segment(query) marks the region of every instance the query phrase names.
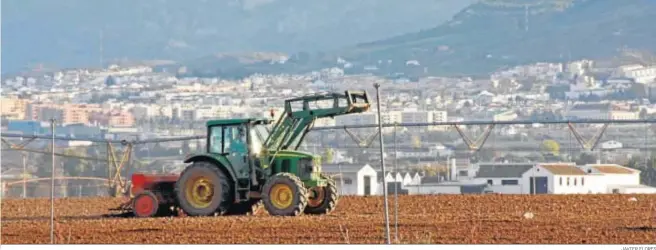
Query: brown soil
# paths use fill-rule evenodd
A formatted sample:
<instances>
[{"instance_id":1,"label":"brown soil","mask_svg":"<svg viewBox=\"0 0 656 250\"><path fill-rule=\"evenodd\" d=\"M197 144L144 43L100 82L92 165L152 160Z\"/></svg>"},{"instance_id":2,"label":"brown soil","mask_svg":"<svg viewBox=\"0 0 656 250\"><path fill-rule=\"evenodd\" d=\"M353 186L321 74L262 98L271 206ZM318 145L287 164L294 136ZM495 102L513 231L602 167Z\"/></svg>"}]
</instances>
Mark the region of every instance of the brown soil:
<instances>
[{"instance_id":1,"label":"brown soil","mask_svg":"<svg viewBox=\"0 0 656 250\"><path fill-rule=\"evenodd\" d=\"M401 196L399 200L398 234L400 243L543 243L594 243L611 244L620 243L643 244L653 243L656 238L656 195L547 195L533 196L511 195L441 195L437 196ZM185 217L139 219L133 218L103 218L110 208L118 206L122 200L105 198L79 199L64 199L56 201L56 233L57 243L112 243L116 244L147 243L155 244L192 243L218 244L239 243L384 243L383 197L342 197L334 213L325 216L275 217L267 215L193 218ZM2 244L49 243L49 226L50 204L48 199L2 200ZM390 211L391 235L394 240L394 198L390 197ZM531 220L524 217L525 212L531 212L534 216ZM634 196L638 201L629 201Z\"/></svg>"}]
</instances>

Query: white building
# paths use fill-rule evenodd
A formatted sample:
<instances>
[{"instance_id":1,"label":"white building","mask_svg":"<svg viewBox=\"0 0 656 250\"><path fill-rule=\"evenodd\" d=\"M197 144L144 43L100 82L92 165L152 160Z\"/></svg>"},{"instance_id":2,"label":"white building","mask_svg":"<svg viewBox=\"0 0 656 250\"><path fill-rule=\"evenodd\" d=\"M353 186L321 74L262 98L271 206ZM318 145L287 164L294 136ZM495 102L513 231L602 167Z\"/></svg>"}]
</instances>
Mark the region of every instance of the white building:
<instances>
[{"instance_id":1,"label":"white building","mask_svg":"<svg viewBox=\"0 0 656 250\"><path fill-rule=\"evenodd\" d=\"M595 182L588 179L589 178L584 171L578 168L575 163L541 163L536 165L526 173L528 186L522 188L523 193L530 194L535 193L564 194L578 194L591 193L592 188L594 190Z\"/></svg>"},{"instance_id":2,"label":"white building","mask_svg":"<svg viewBox=\"0 0 656 250\"><path fill-rule=\"evenodd\" d=\"M425 123L432 122L433 120L433 114L432 112L424 111L403 111L401 115L402 122L405 123Z\"/></svg>"},{"instance_id":3,"label":"white building","mask_svg":"<svg viewBox=\"0 0 656 250\"><path fill-rule=\"evenodd\" d=\"M560 194L589 193L595 183L590 181L586 182L587 176L585 172L577 167L574 163L494 163L490 164L480 164L478 172L476 176L476 180L486 180L492 192L496 193L511 194Z\"/></svg>"},{"instance_id":4,"label":"white building","mask_svg":"<svg viewBox=\"0 0 656 250\"><path fill-rule=\"evenodd\" d=\"M391 112L381 113L381 117L382 123L386 124L401 123L402 121L402 112L400 111L389 111Z\"/></svg>"},{"instance_id":5,"label":"white building","mask_svg":"<svg viewBox=\"0 0 656 250\"><path fill-rule=\"evenodd\" d=\"M572 163L517 163L503 164L494 163L490 164L480 164L475 180L486 181L491 191L495 193L512 194L591 194L618 193L656 193L656 188L651 187L640 184L640 171L613 164L591 164L579 167Z\"/></svg>"},{"instance_id":6,"label":"white building","mask_svg":"<svg viewBox=\"0 0 656 250\"><path fill-rule=\"evenodd\" d=\"M594 176L597 185L592 192L599 193L656 193L656 188L640 184L640 175L641 171L622 166L615 164L587 164L580 168L590 176Z\"/></svg>"},{"instance_id":7,"label":"white building","mask_svg":"<svg viewBox=\"0 0 656 250\"><path fill-rule=\"evenodd\" d=\"M640 66L640 68L634 67L636 68L627 69L623 70L624 76L628 78L633 78L636 82L641 83L649 83L653 82L656 77L656 68L655 66L649 67L644 67Z\"/></svg>"},{"instance_id":8,"label":"white building","mask_svg":"<svg viewBox=\"0 0 656 250\"><path fill-rule=\"evenodd\" d=\"M420 174L416 173L412 174L407 172L388 172L384 179L382 176L382 172L378 172L378 177L377 181L378 185L377 194L382 195L384 190L383 187L383 178L387 183L389 192L388 194L392 192L394 185L400 185L397 187L403 190L407 190L406 186L417 185L422 183L422 178Z\"/></svg>"},{"instance_id":9,"label":"white building","mask_svg":"<svg viewBox=\"0 0 656 250\"><path fill-rule=\"evenodd\" d=\"M360 196L365 195L375 195L378 189L377 176L377 172L368 164L364 165L354 164L327 164L322 166L322 171L328 175L333 177L337 186L338 192L341 195L356 195Z\"/></svg>"},{"instance_id":10,"label":"white building","mask_svg":"<svg viewBox=\"0 0 656 250\"><path fill-rule=\"evenodd\" d=\"M600 148L603 149L619 149L623 147L623 145L621 142L613 140L609 140L602 143L600 143Z\"/></svg>"},{"instance_id":11,"label":"white building","mask_svg":"<svg viewBox=\"0 0 656 250\"><path fill-rule=\"evenodd\" d=\"M422 176L419 173L415 173L413 176L412 174L411 181L408 185L420 185L422 180Z\"/></svg>"},{"instance_id":12,"label":"white building","mask_svg":"<svg viewBox=\"0 0 656 250\"><path fill-rule=\"evenodd\" d=\"M448 121L448 115L447 111L432 111L432 121L430 122L437 123L444 123ZM434 131L447 131L452 127L448 126L431 126L427 128L429 129L427 130Z\"/></svg>"}]
</instances>

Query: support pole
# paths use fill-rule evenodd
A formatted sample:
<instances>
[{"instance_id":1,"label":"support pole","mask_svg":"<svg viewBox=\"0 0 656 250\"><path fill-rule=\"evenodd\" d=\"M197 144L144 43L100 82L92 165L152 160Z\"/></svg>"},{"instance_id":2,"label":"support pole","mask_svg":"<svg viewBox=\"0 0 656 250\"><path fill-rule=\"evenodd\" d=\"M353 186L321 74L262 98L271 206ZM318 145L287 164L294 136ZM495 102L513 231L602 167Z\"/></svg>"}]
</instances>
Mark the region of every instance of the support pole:
<instances>
[{"instance_id":1,"label":"support pole","mask_svg":"<svg viewBox=\"0 0 656 250\"><path fill-rule=\"evenodd\" d=\"M26 160L26 156L24 151L22 154L23 176L23 183L22 187L23 191L22 195L23 199L27 198L26 188L27 184L26 182L27 180Z\"/></svg>"},{"instance_id":2,"label":"support pole","mask_svg":"<svg viewBox=\"0 0 656 250\"><path fill-rule=\"evenodd\" d=\"M341 163L338 163L340 183L340 195L343 196L344 196L344 177L341 166L342 166Z\"/></svg>"},{"instance_id":3,"label":"support pole","mask_svg":"<svg viewBox=\"0 0 656 250\"><path fill-rule=\"evenodd\" d=\"M395 242L397 243L399 242L398 233L398 184L395 184L395 190L394 188L395 196ZM397 127L395 122L395 124L393 133L394 139L394 152L395 150L394 159L394 172L399 173L398 166L398 150L397 131Z\"/></svg>"},{"instance_id":4,"label":"support pole","mask_svg":"<svg viewBox=\"0 0 656 250\"><path fill-rule=\"evenodd\" d=\"M385 229L386 237L386 243L391 245L390 238L390 229L388 201L388 197L387 182L383 179L383 183L384 205ZM380 96L380 84L375 82L374 87L376 88L377 98L378 127L379 131L383 132L382 131L381 110L380 101L381 103ZM379 136L380 150L381 168L383 172L383 176L386 176L386 172L384 155L384 148L383 135Z\"/></svg>"},{"instance_id":5,"label":"support pole","mask_svg":"<svg viewBox=\"0 0 656 250\"><path fill-rule=\"evenodd\" d=\"M106 144L107 164L107 168L108 190L109 188L108 192L112 197L113 195L113 184L114 186L112 175L112 168L114 164L112 156L112 150L113 150L110 142L108 141Z\"/></svg>"},{"instance_id":6,"label":"support pole","mask_svg":"<svg viewBox=\"0 0 656 250\"><path fill-rule=\"evenodd\" d=\"M54 201L55 179L55 126L55 119L51 119L51 128L52 138L51 147L52 157L51 180L51 192L50 196L51 204L51 209L50 228L50 232L51 244L55 244L54 233Z\"/></svg>"}]
</instances>

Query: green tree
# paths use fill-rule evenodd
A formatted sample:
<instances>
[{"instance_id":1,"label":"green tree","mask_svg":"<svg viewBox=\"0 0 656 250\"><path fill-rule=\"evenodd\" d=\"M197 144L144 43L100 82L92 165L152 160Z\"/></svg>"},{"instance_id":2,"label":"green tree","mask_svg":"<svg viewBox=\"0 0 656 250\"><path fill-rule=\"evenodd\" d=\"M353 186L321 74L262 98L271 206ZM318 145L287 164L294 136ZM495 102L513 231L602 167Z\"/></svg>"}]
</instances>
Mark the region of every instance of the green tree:
<instances>
[{"instance_id":1,"label":"green tree","mask_svg":"<svg viewBox=\"0 0 656 250\"><path fill-rule=\"evenodd\" d=\"M576 162L577 165L593 164L596 163L597 159L596 158L593 154L586 153L582 153L575 162Z\"/></svg>"},{"instance_id":2,"label":"green tree","mask_svg":"<svg viewBox=\"0 0 656 250\"><path fill-rule=\"evenodd\" d=\"M324 154L324 163L332 163L334 157L334 153L332 148L327 148Z\"/></svg>"},{"instance_id":3,"label":"green tree","mask_svg":"<svg viewBox=\"0 0 656 250\"><path fill-rule=\"evenodd\" d=\"M553 140L546 140L542 143L542 147L543 151L547 151L551 153L556 156L559 155L560 147L559 143Z\"/></svg>"},{"instance_id":4,"label":"green tree","mask_svg":"<svg viewBox=\"0 0 656 250\"><path fill-rule=\"evenodd\" d=\"M64 167L64 174L68 176L87 176L91 175L91 164L89 160L80 158L81 157L88 157L86 149L78 148L68 148L64 150L64 154L68 155L70 156L63 159Z\"/></svg>"},{"instance_id":5,"label":"green tree","mask_svg":"<svg viewBox=\"0 0 656 250\"><path fill-rule=\"evenodd\" d=\"M50 152L50 146L47 146L44 151L49 153L40 154L37 158L37 167L35 175L39 177L50 177L52 172L52 156ZM61 164L65 158L61 156L55 156L55 168L60 168ZM61 151L55 148L55 152L59 153ZM60 171L55 171L58 172Z\"/></svg>"},{"instance_id":6,"label":"green tree","mask_svg":"<svg viewBox=\"0 0 656 250\"><path fill-rule=\"evenodd\" d=\"M419 136L414 136L412 137L413 143L414 148L421 148L422 144L421 139Z\"/></svg>"},{"instance_id":7,"label":"green tree","mask_svg":"<svg viewBox=\"0 0 656 250\"><path fill-rule=\"evenodd\" d=\"M426 176L435 176L439 174L443 174L448 172L448 170L446 166L440 165L435 165L427 164L425 165L418 165L414 167L414 170L417 170L425 173Z\"/></svg>"}]
</instances>

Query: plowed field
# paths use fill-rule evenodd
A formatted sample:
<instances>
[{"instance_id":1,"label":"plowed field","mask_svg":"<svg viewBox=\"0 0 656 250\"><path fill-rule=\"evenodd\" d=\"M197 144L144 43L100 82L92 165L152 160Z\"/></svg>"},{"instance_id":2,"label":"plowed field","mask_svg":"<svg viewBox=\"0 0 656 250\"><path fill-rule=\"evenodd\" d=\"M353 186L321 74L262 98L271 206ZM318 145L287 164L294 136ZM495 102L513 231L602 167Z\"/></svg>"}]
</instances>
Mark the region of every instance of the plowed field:
<instances>
[{"instance_id":1,"label":"plowed field","mask_svg":"<svg viewBox=\"0 0 656 250\"><path fill-rule=\"evenodd\" d=\"M401 196L399 200L398 235L400 243L645 243L653 243L656 238L656 195L581 195L571 196L557 195L539 196L485 195L444 195L440 196ZM251 216L191 218L187 217L146 219L124 218L102 218L109 208L117 206L122 200L116 199L66 199L56 201L56 234L58 243L257 243L384 243L383 201L381 197L343 197L334 213L327 216L273 217L265 213ZM2 243L49 243L49 199L9 200L2 201ZM390 197L391 234L394 238L394 198ZM534 218L527 219L524 215L528 212L532 213Z\"/></svg>"}]
</instances>

